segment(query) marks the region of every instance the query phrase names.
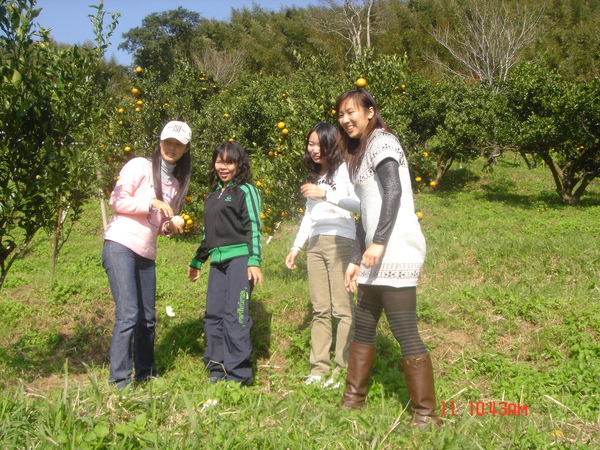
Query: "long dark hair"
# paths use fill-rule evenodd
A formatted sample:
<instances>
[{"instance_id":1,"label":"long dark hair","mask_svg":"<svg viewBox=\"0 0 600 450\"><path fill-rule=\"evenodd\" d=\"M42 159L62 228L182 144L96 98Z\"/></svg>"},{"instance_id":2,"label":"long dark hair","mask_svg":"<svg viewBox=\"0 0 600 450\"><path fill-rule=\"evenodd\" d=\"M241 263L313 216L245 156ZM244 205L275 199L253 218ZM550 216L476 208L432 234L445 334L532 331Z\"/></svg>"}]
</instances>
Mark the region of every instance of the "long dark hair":
<instances>
[{"instance_id":1,"label":"long dark hair","mask_svg":"<svg viewBox=\"0 0 600 450\"><path fill-rule=\"evenodd\" d=\"M225 141L217 146L214 151L212 156L212 160L209 173L209 184L213 189L217 187L219 180L219 178L215 168L215 161L220 157L224 162L237 164L238 171L237 172L232 180L236 186L251 181L250 161L244 148L238 143L234 141Z\"/></svg>"},{"instance_id":2,"label":"long dark hair","mask_svg":"<svg viewBox=\"0 0 600 450\"><path fill-rule=\"evenodd\" d=\"M191 164L190 143L187 143L187 150L176 163L173 175L178 181L180 186L176 196L172 199L171 206L175 214L179 214L183 208L188 188L190 183L191 173ZM162 169L161 167L162 159L160 140L155 146L154 152L151 158L152 166L152 172L155 195L158 200L164 201L162 189L162 177L161 179Z\"/></svg>"},{"instance_id":3,"label":"long dark hair","mask_svg":"<svg viewBox=\"0 0 600 450\"><path fill-rule=\"evenodd\" d=\"M308 143L313 132L316 132L319 140L320 152L321 158L325 159L327 163L326 181L331 182L336 171L343 161L343 155L340 148L339 134L335 126L328 122L320 122L313 126L307 134L305 144L305 151L303 157L303 161L308 170L307 182L312 183L316 183L320 175L321 165L314 162L309 153L308 148Z\"/></svg>"},{"instance_id":4,"label":"long dark hair","mask_svg":"<svg viewBox=\"0 0 600 450\"><path fill-rule=\"evenodd\" d=\"M341 136L342 143L347 152L346 159L351 179L354 179L360 167L366 146L373 131L378 128L382 128L392 134L392 131L382 118L378 107L372 95L367 91L363 89L353 89L345 92L339 96L336 102L336 111L340 110L341 106L349 100L353 100L355 107L367 109L373 108L374 113L367 126L366 130L359 139L351 138L342 127L338 124Z\"/></svg>"}]
</instances>

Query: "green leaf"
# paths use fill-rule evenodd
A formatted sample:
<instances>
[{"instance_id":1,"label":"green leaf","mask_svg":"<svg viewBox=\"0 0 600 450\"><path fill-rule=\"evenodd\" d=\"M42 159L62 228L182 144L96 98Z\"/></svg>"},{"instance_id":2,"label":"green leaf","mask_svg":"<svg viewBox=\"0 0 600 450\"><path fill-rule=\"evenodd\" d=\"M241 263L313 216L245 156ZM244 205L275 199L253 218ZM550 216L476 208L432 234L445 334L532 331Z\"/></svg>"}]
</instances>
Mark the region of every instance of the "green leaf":
<instances>
[{"instance_id":1,"label":"green leaf","mask_svg":"<svg viewBox=\"0 0 600 450\"><path fill-rule=\"evenodd\" d=\"M117 424L115 427L115 431L117 434L126 435L130 434L132 433L132 429L130 425L128 424Z\"/></svg>"},{"instance_id":2,"label":"green leaf","mask_svg":"<svg viewBox=\"0 0 600 450\"><path fill-rule=\"evenodd\" d=\"M110 431L108 427L102 424L101 424L94 426L94 431L99 438L103 438L107 436L109 434L109 430Z\"/></svg>"},{"instance_id":3,"label":"green leaf","mask_svg":"<svg viewBox=\"0 0 600 450\"><path fill-rule=\"evenodd\" d=\"M11 80L12 85L17 89L21 86L22 82L22 76L20 72L15 69Z\"/></svg>"}]
</instances>

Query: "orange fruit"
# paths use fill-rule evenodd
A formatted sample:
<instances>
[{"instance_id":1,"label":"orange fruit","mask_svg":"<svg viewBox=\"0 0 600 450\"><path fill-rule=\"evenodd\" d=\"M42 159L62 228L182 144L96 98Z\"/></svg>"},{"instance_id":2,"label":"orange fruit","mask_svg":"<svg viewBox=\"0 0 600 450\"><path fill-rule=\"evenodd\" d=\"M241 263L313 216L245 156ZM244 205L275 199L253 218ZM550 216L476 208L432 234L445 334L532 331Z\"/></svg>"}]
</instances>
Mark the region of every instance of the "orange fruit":
<instances>
[{"instance_id":1,"label":"orange fruit","mask_svg":"<svg viewBox=\"0 0 600 450\"><path fill-rule=\"evenodd\" d=\"M124 151L128 152L132 149L128 146L126 146L124 149Z\"/></svg>"},{"instance_id":2,"label":"orange fruit","mask_svg":"<svg viewBox=\"0 0 600 450\"><path fill-rule=\"evenodd\" d=\"M415 213L417 216L419 220L423 219L424 215L421 211L419 211Z\"/></svg>"},{"instance_id":3,"label":"orange fruit","mask_svg":"<svg viewBox=\"0 0 600 450\"><path fill-rule=\"evenodd\" d=\"M432 187L437 185L438 184L434 181L431 181L430 183L430 187L431 185Z\"/></svg>"},{"instance_id":4,"label":"orange fruit","mask_svg":"<svg viewBox=\"0 0 600 450\"><path fill-rule=\"evenodd\" d=\"M142 67L138 66L134 69L136 73L142 73L143 71Z\"/></svg>"},{"instance_id":5,"label":"orange fruit","mask_svg":"<svg viewBox=\"0 0 600 450\"><path fill-rule=\"evenodd\" d=\"M283 128L285 129L282 129L282 133L286 135L290 132L289 131L287 128Z\"/></svg>"},{"instance_id":6,"label":"orange fruit","mask_svg":"<svg viewBox=\"0 0 600 450\"><path fill-rule=\"evenodd\" d=\"M131 91L132 95L135 97L139 96L140 92L139 89L135 88L134 87Z\"/></svg>"},{"instance_id":7,"label":"orange fruit","mask_svg":"<svg viewBox=\"0 0 600 450\"><path fill-rule=\"evenodd\" d=\"M366 86L367 85L367 81L366 79L361 77L356 80L356 85L360 88L362 88Z\"/></svg>"},{"instance_id":8,"label":"orange fruit","mask_svg":"<svg viewBox=\"0 0 600 450\"><path fill-rule=\"evenodd\" d=\"M281 130L285 128L286 125L285 122L279 122L277 125L278 129L282 129Z\"/></svg>"},{"instance_id":9,"label":"orange fruit","mask_svg":"<svg viewBox=\"0 0 600 450\"><path fill-rule=\"evenodd\" d=\"M420 177L416 177L415 180L417 182L421 182L422 180L422 178Z\"/></svg>"}]
</instances>

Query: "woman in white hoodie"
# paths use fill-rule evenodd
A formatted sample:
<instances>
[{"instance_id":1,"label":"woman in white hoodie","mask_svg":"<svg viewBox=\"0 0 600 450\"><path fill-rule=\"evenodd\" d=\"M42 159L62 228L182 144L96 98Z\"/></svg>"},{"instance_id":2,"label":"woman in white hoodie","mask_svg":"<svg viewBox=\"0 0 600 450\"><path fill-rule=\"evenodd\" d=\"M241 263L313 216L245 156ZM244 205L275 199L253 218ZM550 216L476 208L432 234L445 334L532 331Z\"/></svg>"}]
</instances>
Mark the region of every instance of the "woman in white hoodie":
<instances>
[{"instance_id":1,"label":"woman in white hoodie","mask_svg":"<svg viewBox=\"0 0 600 450\"><path fill-rule=\"evenodd\" d=\"M286 259L286 267L294 270L296 257L307 242L307 268L313 315L311 330L311 352L310 357L311 371L306 380L307 385L320 382L330 372L330 377L322 386L331 388L340 386L336 379L341 370L347 367L349 347L353 334L353 294L346 291L344 283L344 275L352 254L355 236L355 221L353 213L359 211L360 205L353 189L340 147L336 128L331 123L321 122L312 127L307 136L303 160L308 169L307 181L301 188L302 195L307 198L305 213L294 243ZM332 344L332 318L338 319L334 362L335 366L331 369L330 349Z\"/></svg>"}]
</instances>

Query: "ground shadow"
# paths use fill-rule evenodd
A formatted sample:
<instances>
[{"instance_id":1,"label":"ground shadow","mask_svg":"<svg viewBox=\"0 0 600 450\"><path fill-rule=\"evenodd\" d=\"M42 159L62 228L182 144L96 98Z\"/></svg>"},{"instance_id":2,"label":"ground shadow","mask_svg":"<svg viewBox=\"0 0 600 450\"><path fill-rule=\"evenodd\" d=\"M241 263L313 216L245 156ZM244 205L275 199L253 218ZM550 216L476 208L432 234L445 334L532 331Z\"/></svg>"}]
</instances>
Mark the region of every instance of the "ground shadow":
<instances>
[{"instance_id":1,"label":"ground shadow","mask_svg":"<svg viewBox=\"0 0 600 450\"><path fill-rule=\"evenodd\" d=\"M270 356L271 336L272 314L266 307L264 301L253 297L250 304L250 312L253 322L251 334L253 346L253 359L255 362L259 359L268 359ZM256 367L253 368L256 372Z\"/></svg>"},{"instance_id":2,"label":"ground shadow","mask_svg":"<svg viewBox=\"0 0 600 450\"><path fill-rule=\"evenodd\" d=\"M46 334L41 338L35 333L22 335L18 340L0 348L0 357L3 369L27 382L46 377L63 372L66 363L70 374L75 375L86 374L91 366L102 366L108 364L108 353L110 342L111 323L100 318L97 322L91 319L87 321L80 321L75 324L72 331L68 333L55 332Z\"/></svg>"},{"instance_id":3,"label":"ground shadow","mask_svg":"<svg viewBox=\"0 0 600 450\"><path fill-rule=\"evenodd\" d=\"M401 368L401 362L402 354L399 345L395 339L378 333L377 342L376 356L372 371L371 389L370 389L371 395L378 395L385 398L396 398L401 403L406 404L409 400L404 375ZM377 392L377 385L381 385L381 392Z\"/></svg>"},{"instance_id":4,"label":"ground shadow","mask_svg":"<svg viewBox=\"0 0 600 450\"><path fill-rule=\"evenodd\" d=\"M457 190L464 189L468 184L478 182L480 181L481 177L469 169L467 168L461 168L457 169L450 170L443 176L443 181L439 187L438 192Z\"/></svg>"},{"instance_id":5,"label":"ground shadow","mask_svg":"<svg viewBox=\"0 0 600 450\"><path fill-rule=\"evenodd\" d=\"M558 209L566 207L561 198L554 190L544 190L527 194L519 194L515 192L518 187L517 183L510 179L504 179L481 183L478 188L482 190L480 195L482 199L492 202L506 203L524 209L537 209L542 202L546 208ZM450 199L460 191L465 189L472 183L480 183L482 177L466 167L461 169L450 170L444 175L443 180L434 192L438 196ZM585 207L600 206L600 195L588 190L581 198L578 207ZM518 163L504 160L497 163L505 166L518 166Z\"/></svg>"},{"instance_id":6,"label":"ground shadow","mask_svg":"<svg viewBox=\"0 0 600 450\"><path fill-rule=\"evenodd\" d=\"M176 360L181 355L192 355L201 356L204 350L204 341L203 337L204 327L201 316L197 318L179 320L174 324L164 328L159 325L157 328L157 344L155 348L155 357L159 367L159 372L164 374L173 371L176 366Z\"/></svg>"},{"instance_id":7,"label":"ground shadow","mask_svg":"<svg viewBox=\"0 0 600 450\"><path fill-rule=\"evenodd\" d=\"M205 350L204 324L201 315L196 319L190 319L182 320L162 331L155 350L156 358L161 373L166 373L176 370L176 360L180 354L202 357ZM261 300L253 298L250 303L250 315L253 322L251 337L253 346L252 357L255 362L259 359L268 358L271 344L271 325L272 315Z\"/></svg>"}]
</instances>

